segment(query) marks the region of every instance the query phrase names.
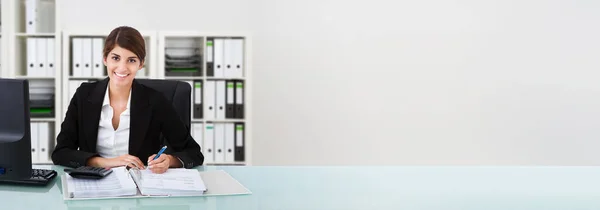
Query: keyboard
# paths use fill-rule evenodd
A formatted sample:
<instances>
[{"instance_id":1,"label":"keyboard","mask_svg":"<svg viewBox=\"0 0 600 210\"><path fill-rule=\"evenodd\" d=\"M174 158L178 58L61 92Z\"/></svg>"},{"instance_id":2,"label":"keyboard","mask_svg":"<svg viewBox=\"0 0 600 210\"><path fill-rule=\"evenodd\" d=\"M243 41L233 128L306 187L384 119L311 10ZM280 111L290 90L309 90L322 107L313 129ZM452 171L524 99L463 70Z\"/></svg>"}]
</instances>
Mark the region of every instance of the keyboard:
<instances>
[{"instance_id":1,"label":"keyboard","mask_svg":"<svg viewBox=\"0 0 600 210\"><path fill-rule=\"evenodd\" d=\"M0 180L0 183L11 184L28 185L32 185L45 186L57 176L57 172L55 170L37 169L32 169L32 175L29 179L17 180Z\"/></svg>"}]
</instances>

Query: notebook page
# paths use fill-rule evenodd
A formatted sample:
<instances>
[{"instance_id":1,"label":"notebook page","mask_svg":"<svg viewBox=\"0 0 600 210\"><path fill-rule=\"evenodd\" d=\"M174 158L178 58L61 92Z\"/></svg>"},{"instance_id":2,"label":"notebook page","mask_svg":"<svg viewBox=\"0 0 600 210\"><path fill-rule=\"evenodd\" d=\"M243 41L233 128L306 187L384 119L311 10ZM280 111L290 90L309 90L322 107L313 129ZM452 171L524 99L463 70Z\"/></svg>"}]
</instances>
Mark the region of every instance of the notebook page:
<instances>
[{"instance_id":1,"label":"notebook page","mask_svg":"<svg viewBox=\"0 0 600 210\"><path fill-rule=\"evenodd\" d=\"M113 168L113 172L100 180L78 179L71 177L68 173L64 174L67 178L67 186L70 198L86 198L109 197L128 196L137 194L136 186L124 167L119 167L117 168Z\"/></svg>"},{"instance_id":2,"label":"notebook page","mask_svg":"<svg viewBox=\"0 0 600 210\"><path fill-rule=\"evenodd\" d=\"M205 185L198 171L193 169L168 169L165 173L161 174L156 174L151 171L147 169L145 170L140 170L142 186L143 189L157 189L164 190L165 193L187 191L192 191L201 192L206 191Z\"/></svg>"}]
</instances>

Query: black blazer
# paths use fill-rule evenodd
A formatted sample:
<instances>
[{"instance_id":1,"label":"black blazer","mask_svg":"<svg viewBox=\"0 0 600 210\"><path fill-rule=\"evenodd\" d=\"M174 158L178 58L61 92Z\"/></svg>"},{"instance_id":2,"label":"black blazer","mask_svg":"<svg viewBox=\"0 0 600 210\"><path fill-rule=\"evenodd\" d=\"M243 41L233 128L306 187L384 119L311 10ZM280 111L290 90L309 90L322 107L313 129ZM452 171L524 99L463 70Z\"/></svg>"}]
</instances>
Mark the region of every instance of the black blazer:
<instances>
[{"instance_id":1,"label":"black blazer","mask_svg":"<svg viewBox=\"0 0 600 210\"><path fill-rule=\"evenodd\" d=\"M163 153L172 155L182 160L184 168L191 168L202 164L204 159L200 147L190 135L190 130L181 120L173 107L162 93L139 83L134 79L131 92L130 119L129 154L138 157L145 165L149 156L158 152L163 145L168 145L168 149ZM85 166L88 159L99 155L96 150L98 132L101 109L109 79L109 78L93 83L84 83L77 90L70 103L64 120L61 126L61 130L57 138L57 144L52 154L53 164L74 167ZM168 142L161 142L161 132Z\"/></svg>"}]
</instances>

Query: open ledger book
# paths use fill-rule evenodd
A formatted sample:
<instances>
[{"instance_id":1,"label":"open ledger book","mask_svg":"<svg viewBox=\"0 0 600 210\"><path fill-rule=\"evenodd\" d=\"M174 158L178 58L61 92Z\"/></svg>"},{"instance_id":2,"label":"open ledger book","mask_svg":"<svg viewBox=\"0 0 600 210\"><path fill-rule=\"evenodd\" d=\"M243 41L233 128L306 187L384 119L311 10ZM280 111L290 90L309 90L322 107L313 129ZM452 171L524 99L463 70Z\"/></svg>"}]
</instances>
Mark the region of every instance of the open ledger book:
<instances>
[{"instance_id":1,"label":"open ledger book","mask_svg":"<svg viewBox=\"0 0 600 210\"><path fill-rule=\"evenodd\" d=\"M130 197L157 196L201 196L207 189L202 179L198 170L190 169L168 169L164 174L156 174L147 169L142 170L134 169L127 169L124 167L113 168L113 172L102 179L97 180L81 179L76 179L65 173L66 188L65 199L90 198L107 198Z\"/></svg>"}]
</instances>

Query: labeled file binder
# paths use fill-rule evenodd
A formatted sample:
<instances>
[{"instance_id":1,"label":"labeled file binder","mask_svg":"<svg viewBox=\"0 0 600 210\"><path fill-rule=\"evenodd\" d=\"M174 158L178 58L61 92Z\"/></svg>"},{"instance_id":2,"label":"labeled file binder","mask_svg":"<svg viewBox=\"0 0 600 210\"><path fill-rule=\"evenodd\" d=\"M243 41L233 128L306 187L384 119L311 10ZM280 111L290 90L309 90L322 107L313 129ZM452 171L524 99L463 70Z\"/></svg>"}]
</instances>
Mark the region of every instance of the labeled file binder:
<instances>
[{"instance_id":1,"label":"labeled file binder","mask_svg":"<svg viewBox=\"0 0 600 210\"><path fill-rule=\"evenodd\" d=\"M83 75L83 64L82 66L83 60L83 39L81 38L73 38L72 41L72 58L71 62L72 66L72 73L71 75L75 77L82 77Z\"/></svg>"},{"instance_id":2,"label":"labeled file binder","mask_svg":"<svg viewBox=\"0 0 600 210\"><path fill-rule=\"evenodd\" d=\"M233 52L232 50L233 58L233 62L232 66L233 70L231 78L232 77L241 78L243 77L244 67L244 40L242 39L233 39L232 42L233 47L232 45Z\"/></svg>"},{"instance_id":3,"label":"labeled file binder","mask_svg":"<svg viewBox=\"0 0 600 210\"><path fill-rule=\"evenodd\" d=\"M214 61L213 57L214 53L213 42L214 44L214 39L212 38L207 38L206 47L206 60L207 76L214 76Z\"/></svg>"},{"instance_id":4,"label":"labeled file binder","mask_svg":"<svg viewBox=\"0 0 600 210\"><path fill-rule=\"evenodd\" d=\"M47 60L46 61L47 45L46 38L35 38L36 40L36 63L37 67L36 71L38 76L48 76L48 69L46 68Z\"/></svg>"},{"instance_id":5,"label":"labeled file binder","mask_svg":"<svg viewBox=\"0 0 600 210\"><path fill-rule=\"evenodd\" d=\"M244 138L244 124L242 123L235 123L235 153L234 157L235 161L245 161L245 157Z\"/></svg>"},{"instance_id":6,"label":"labeled file binder","mask_svg":"<svg viewBox=\"0 0 600 210\"><path fill-rule=\"evenodd\" d=\"M215 161L215 152L214 154L215 146L215 131L214 127L215 127L213 123L206 123L205 126L205 131L203 141L203 146L202 150L204 157L204 162L207 163L214 163Z\"/></svg>"},{"instance_id":7,"label":"labeled file binder","mask_svg":"<svg viewBox=\"0 0 600 210\"><path fill-rule=\"evenodd\" d=\"M226 84L227 89L226 92L226 118L233 119L231 118L236 118L235 111L235 81L227 81Z\"/></svg>"},{"instance_id":8,"label":"labeled file binder","mask_svg":"<svg viewBox=\"0 0 600 210\"><path fill-rule=\"evenodd\" d=\"M39 142L39 128L38 124L40 123L30 123L31 147L31 154L32 162L37 163L39 162Z\"/></svg>"},{"instance_id":9,"label":"labeled file binder","mask_svg":"<svg viewBox=\"0 0 600 210\"><path fill-rule=\"evenodd\" d=\"M223 65L224 63L224 77L228 77L229 78L234 77L234 70L233 66L234 62L234 56L235 46L232 39L224 39L223 42L223 46L224 60Z\"/></svg>"},{"instance_id":10,"label":"labeled file binder","mask_svg":"<svg viewBox=\"0 0 600 210\"><path fill-rule=\"evenodd\" d=\"M103 61L103 55L104 39L102 38L92 38L92 76L95 77L101 77L103 76L105 71Z\"/></svg>"},{"instance_id":11,"label":"labeled file binder","mask_svg":"<svg viewBox=\"0 0 600 210\"><path fill-rule=\"evenodd\" d=\"M235 102L235 117L239 119L243 119L244 117L244 86L242 81L238 81L234 84L236 85Z\"/></svg>"},{"instance_id":12,"label":"labeled file binder","mask_svg":"<svg viewBox=\"0 0 600 210\"><path fill-rule=\"evenodd\" d=\"M234 162L234 157L235 151L234 153L235 145L234 147L235 139L235 124L233 123L225 123L224 126L225 127L224 132L224 137L225 135L224 142L224 156L225 154L224 160L226 163L230 163Z\"/></svg>"},{"instance_id":13,"label":"labeled file binder","mask_svg":"<svg viewBox=\"0 0 600 210\"><path fill-rule=\"evenodd\" d=\"M92 39L90 38L83 38L82 43L82 51L83 49L82 58L83 68L83 72L82 76L87 77L91 77L93 76L92 71Z\"/></svg>"},{"instance_id":14,"label":"labeled file binder","mask_svg":"<svg viewBox=\"0 0 600 210\"><path fill-rule=\"evenodd\" d=\"M225 119L225 101L226 93L225 89L226 89L225 85L225 81L216 81L216 119Z\"/></svg>"},{"instance_id":15,"label":"labeled file binder","mask_svg":"<svg viewBox=\"0 0 600 210\"><path fill-rule=\"evenodd\" d=\"M27 75L30 76L41 76L40 71L38 71L37 60L37 38L32 37L28 37L27 39L26 37L27 51Z\"/></svg>"},{"instance_id":16,"label":"labeled file binder","mask_svg":"<svg viewBox=\"0 0 600 210\"><path fill-rule=\"evenodd\" d=\"M224 163L225 161L225 124L221 123L215 123L214 126L214 142L215 158L215 162L218 163Z\"/></svg>"},{"instance_id":17,"label":"labeled file binder","mask_svg":"<svg viewBox=\"0 0 600 210\"><path fill-rule=\"evenodd\" d=\"M204 129L204 124L202 123L192 123L191 126L191 135L199 146L203 149L204 149L204 136L203 127Z\"/></svg>"},{"instance_id":18,"label":"labeled file binder","mask_svg":"<svg viewBox=\"0 0 600 210\"><path fill-rule=\"evenodd\" d=\"M50 151L53 147L54 146L50 144L50 127L48 122L40 122L42 123L38 123L38 130L39 134L38 143L39 148L38 151L39 151L38 156L39 154L38 161L41 162L49 162L50 156Z\"/></svg>"},{"instance_id":19,"label":"labeled file binder","mask_svg":"<svg viewBox=\"0 0 600 210\"><path fill-rule=\"evenodd\" d=\"M47 70L46 75L49 76L54 77L56 72L55 67L56 58L55 55L55 38L49 38L47 39L46 40L46 51L47 49L46 56L46 68Z\"/></svg>"},{"instance_id":20,"label":"labeled file binder","mask_svg":"<svg viewBox=\"0 0 600 210\"><path fill-rule=\"evenodd\" d=\"M215 81L206 81L206 85L204 87L206 90L205 94L206 92L204 103L204 118L208 120L215 119L216 113L215 107L216 105L216 86Z\"/></svg>"},{"instance_id":21,"label":"labeled file binder","mask_svg":"<svg viewBox=\"0 0 600 210\"><path fill-rule=\"evenodd\" d=\"M224 77L224 61L225 63L224 56L224 39L214 39L214 77Z\"/></svg>"},{"instance_id":22,"label":"labeled file binder","mask_svg":"<svg viewBox=\"0 0 600 210\"><path fill-rule=\"evenodd\" d=\"M203 118L203 114L202 97L202 81L194 81L194 99L193 97L194 104L193 117L199 119Z\"/></svg>"},{"instance_id":23,"label":"labeled file binder","mask_svg":"<svg viewBox=\"0 0 600 210\"><path fill-rule=\"evenodd\" d=\"M40 12L38 11L41 11L40 0L26 0L25 3L26 29L26 33L35 33L40 32L40 28L38 28L42 25L39 23Z\"/></svg>"}]
</instances>

